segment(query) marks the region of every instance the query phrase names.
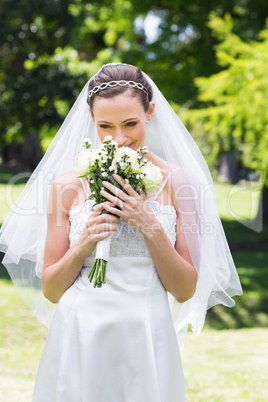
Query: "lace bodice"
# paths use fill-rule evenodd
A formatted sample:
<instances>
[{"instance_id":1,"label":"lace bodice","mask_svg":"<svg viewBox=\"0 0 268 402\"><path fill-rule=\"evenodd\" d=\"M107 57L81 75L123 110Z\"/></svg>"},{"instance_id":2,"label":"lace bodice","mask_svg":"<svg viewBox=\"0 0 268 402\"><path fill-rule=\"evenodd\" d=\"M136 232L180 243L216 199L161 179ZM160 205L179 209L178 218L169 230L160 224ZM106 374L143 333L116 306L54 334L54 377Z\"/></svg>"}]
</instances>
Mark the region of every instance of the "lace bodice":
<instances>
[{"instance_id":1,"label":"lace bodice","mask_svg":"<svg viewBox=\"0 0 268 402\"><path fill-rule=\"evenodd\" d=\"M111 241L110 256L122 256L151 257L143 235L137 230L129 226L125 221L120 218L120 223L117 232L113 233ZM153 212L156 217L162 225L173 246L175 245L176 237L176 212L173 206L167 205L163 205L154 200L148 200L144 202ZM93 200L87 200L84 204L75 206L71 210L69 219L71 224L69 237L70 239L70 247L77 240L83 231L89 215L92 213ZM94 257L95 251L89 255Z\"/></svg>"}]
</instances>

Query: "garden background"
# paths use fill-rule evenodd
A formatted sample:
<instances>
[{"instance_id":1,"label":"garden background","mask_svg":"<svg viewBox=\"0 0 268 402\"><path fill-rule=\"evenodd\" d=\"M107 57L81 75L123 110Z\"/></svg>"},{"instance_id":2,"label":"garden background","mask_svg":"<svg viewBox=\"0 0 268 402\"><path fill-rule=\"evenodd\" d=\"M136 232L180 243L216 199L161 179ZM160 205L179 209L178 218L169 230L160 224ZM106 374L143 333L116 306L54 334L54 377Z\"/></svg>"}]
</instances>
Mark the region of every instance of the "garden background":
<instances>
[{"instance_id":1,"label":"garden background","mask_svg":"<svg viewBox=\"0 0 268 402\"><path fill-rule=\"evenodd\" d=\"M266 401L268 393L268 348L267 344L268 334L268 130L268 29L266 21L268 14L268 3L263 0L176 1L124 0L105 1L63 0L1 0L0 7L0 223L1 225L11 205L21 192L30 173L36 166L85 82L105 63L122 62L136 65L150 75L193 135L208 163L215 182L218 208L244 291L243 296L235 298L237 304L233 309L217 306L209 310L205 327L199 338L189 333L182 355L189 401ZM5 269L2 265L0 271L0 401L30 401L37 369L47 331L36 319L17 293Z\"/></svg>"}]
</instances>

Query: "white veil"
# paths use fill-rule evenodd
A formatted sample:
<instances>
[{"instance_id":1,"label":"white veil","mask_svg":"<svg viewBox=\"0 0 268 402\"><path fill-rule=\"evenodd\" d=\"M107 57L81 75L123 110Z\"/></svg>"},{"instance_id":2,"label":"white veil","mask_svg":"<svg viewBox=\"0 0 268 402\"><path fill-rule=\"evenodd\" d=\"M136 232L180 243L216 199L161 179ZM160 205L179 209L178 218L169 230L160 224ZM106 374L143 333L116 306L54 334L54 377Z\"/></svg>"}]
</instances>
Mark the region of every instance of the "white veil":
<instances>
[{"instance_id":1,"label":"white veil","mask_svg":"<svg viewBox=\"0 0 268 402\"><path fill-rule=\"evenodd\" d=\"M235 306L232 296L242 294L240 283L217 211L216 201L210 172L200 151L189 133L152 80L143 73L153 88L153 99L156 105L154 117L146 127L146 143L151 151L170 163L171 168L173 189L181 215L183 229L193 263L198 274L197 288L193 297L180 306L170 294L170 304L177 334L184 335L190 323L193 331L197 336L202 329L207 309L219 303L229 307ZM49 326L55 306L44 298L40 279L41 275L46 229L46 211L49 188L54 178L73 169L76 155L81 150L84 138L90 138L95 148L100 142L86 102L88 84L87 82L41 161L33 173L19 199L8 215L1 229L0 248L5 254L3 261L14 283L18 288L23 298L43 324Z\"/></svg>"}]
</instances>

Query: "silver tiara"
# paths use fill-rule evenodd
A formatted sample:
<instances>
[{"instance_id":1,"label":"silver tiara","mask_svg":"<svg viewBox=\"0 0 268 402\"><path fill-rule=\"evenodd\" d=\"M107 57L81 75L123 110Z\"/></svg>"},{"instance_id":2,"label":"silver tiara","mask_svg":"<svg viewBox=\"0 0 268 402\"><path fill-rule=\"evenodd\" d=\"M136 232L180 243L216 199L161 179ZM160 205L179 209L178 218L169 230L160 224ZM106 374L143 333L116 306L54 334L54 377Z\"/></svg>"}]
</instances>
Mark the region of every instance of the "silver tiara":
<instances>
[{"instance_id":1,"label":"silver tiara","mask_svg":"<svg viewBox=\"0 0 268 402\"><path fill-rule=\"evenodd\" d=\"M94 87L93 89L88 92L88 98L89 100L92 96L100 91L104 90L107 88L112 88L118 86L129 86L133 88L137 88L143 91L148 95L148 92L146 88L140 83L139 83L132 81L118 80L120 81L111 81L107 83L103 83Z\"/></svg>"}]
</instances>

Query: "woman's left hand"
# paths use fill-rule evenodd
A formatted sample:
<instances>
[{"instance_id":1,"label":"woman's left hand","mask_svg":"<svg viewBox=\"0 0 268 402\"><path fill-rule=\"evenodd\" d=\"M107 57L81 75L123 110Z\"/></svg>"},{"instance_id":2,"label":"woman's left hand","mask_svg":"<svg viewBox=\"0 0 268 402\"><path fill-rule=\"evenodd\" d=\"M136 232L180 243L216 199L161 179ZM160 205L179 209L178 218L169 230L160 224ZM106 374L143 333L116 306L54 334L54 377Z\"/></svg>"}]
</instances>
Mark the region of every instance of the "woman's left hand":
<instances>
[{"instance_id":1,"label":"woman's left hand","mask_svg":"<svg viewBox=\"0 0 268 402\"><path fill-rule=\"evenodd\" d=\"M114 175L114 179L119 183L122 188L124 188L125 192L121 190L112 184L108 182L104 181L103 186L109 190L113 195L106 191L105 190L101 191L102 196L120 208L120 209L110 206L107 207L106 210L120 217L128 223L132 227L138 230L145 235L152 230L152 225L159 225L159 223L156 219L152 211L145 203L140 195L134 190L130 184L124 183L120 176Z\"/></svg>"}]
</instances>

